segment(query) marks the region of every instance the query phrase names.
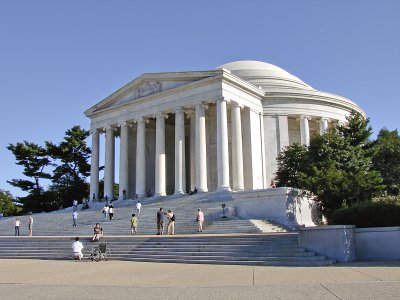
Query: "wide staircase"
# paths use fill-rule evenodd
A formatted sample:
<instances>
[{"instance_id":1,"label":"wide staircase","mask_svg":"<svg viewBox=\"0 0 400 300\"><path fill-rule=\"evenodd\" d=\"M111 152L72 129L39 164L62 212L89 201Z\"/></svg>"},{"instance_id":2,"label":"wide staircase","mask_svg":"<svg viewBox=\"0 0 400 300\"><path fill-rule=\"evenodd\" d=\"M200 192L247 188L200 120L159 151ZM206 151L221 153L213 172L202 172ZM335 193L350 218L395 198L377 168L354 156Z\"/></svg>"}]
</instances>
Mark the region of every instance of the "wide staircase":
<instances>
[{"instance_id":1,"label":"wide staircase","mask_svg":"<svg viewBox=\"0 0 400 300\"><path fill-rule=\"evenodd\" d=\"M93 203L89 210L79 211L77 227L72 227L72 208L50 213L34 214L33 237L27 237L27 217L21 217L21 237L13 237L13 218L0 219L0 258L71 259L71 245L75 236L79 236L84 245L84 256L88 257L96 243L90 241L95 223L99 222L104 231L104 236L100 242L107 242L112 254L112 259L132 261L229 264L270 265L315 266L331 264L335 261L298 247L297 234L269 224L264 220L242 220L236 217L230 193L208 193L181 197L170 196L161 198L142 198L142 209L139 218L138 235L130 235L130 219L135 207L137 200L120 200L113 202L115 212L113 221L105 220L101 211L104 203ZM175 235L156 236L156 214L160 207L173 210L176 215ZM202 208L206 218L203 233L197 233L196 213L198 208ZM262 227L270 229L275 232L263 233ZM221 207L222 203L227 204L223 212Z\"/></svg>"}]
</instances>

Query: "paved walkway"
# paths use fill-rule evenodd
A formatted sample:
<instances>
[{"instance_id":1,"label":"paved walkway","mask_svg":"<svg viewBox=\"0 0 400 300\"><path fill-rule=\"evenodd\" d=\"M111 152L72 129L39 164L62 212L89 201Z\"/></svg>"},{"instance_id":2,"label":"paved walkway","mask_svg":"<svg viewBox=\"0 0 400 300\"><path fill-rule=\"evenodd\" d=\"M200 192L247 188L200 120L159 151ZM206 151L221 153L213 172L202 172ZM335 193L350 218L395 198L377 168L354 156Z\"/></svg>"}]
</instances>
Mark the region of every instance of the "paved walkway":
<instances>
[{"instance_id":1,"label":"paved walkway","mask_svg":"<svg viewBox=\"0 0 400 300\"><path fill-rule=\"evenodd\" d=\"M0 299L158 299L351 299L400 299L400 263L356 263L349 265L338 265L327 267L261 267L239 266L203 265L144 263L113 261L105 262L44 261L32 260L0 260Z\"/></svg>"}]
</instances>

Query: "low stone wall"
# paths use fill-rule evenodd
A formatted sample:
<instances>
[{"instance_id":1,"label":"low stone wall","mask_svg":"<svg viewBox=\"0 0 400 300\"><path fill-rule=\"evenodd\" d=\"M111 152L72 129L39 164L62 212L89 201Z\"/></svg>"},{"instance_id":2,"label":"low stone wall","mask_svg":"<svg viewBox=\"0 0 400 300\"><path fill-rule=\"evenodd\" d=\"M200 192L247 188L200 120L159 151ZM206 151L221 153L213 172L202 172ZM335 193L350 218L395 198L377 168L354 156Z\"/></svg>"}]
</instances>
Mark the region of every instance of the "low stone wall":
<instances>
[{"instance_id":1,"label":"low stone wall","mask_svg":"<svg viewBox=\"0 0 400 300\"><path fill-rule=\"evenodd\" d=\"M371 261L400 260L400 227L357 228L351 225L340 225L336 226L329 226L309 227L301 228L299 232L299 246L316 252L321 255L336 259L339 262L348 262L356 260L363 261Z\"/></svg>"},{"instance_id":2,"label":"low stone wall","mask_svg":"<svg viewBox=\"0 0 400 300\"><path fill-rule=\"evenodd\" d=\"M314 226L317 222L317 211L315 202L306 196L302 196L301 190L282 187L283 188L273 188L262 190L245 191L232 194L232 197L235 201L234 205L237 215L242 218L249 219L266 219L291 228L296 228L300 226Z\"/></svg>"},{"instance_id":3,"label":"low stone wall","mask_svg":"<svg viewBox=\"0 0 400 300\"><path fill-rule=\"evenodd\" d=\"M376 228L356 228L355 231L356 256L357 260L400 260L400 227L378 227Z\"/></svg>"},{"instance_id":4,"label":"low stone wall","mask_svg":"<svg viewBox=\"0 0 400 300\"><path fill-rule=\"evenodd\" d=\"M324 226L300 228L299 235L299 246L316 252L321 255L325 255L329 258L333 258L340 262L347 262L354 261L356 258L354 231L355 226L343 225L339 225L337 226Z\"/></svg>"}]
</instances>

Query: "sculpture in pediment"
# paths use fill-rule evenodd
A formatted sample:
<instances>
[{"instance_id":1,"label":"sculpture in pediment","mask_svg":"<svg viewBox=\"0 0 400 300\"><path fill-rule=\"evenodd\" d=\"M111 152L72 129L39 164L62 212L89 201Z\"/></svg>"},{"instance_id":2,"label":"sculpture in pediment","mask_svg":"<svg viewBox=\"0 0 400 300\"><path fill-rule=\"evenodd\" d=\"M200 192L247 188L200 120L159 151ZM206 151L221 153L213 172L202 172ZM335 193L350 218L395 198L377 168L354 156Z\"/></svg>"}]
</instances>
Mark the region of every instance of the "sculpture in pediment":
<instances>
[{"instance_id":1,"label":"sculpture in pediment","mask_svg":"<svg viewBox=\"0 0 400 300\"><path fill-rule=\"evenodd\" d=\"M134 93L133 96L134 99L147 96L158 92L161 92L162 86L160 82L154 81L150 81L152 82L147 82L139 87Z\"/></svg>"}]
</instances>

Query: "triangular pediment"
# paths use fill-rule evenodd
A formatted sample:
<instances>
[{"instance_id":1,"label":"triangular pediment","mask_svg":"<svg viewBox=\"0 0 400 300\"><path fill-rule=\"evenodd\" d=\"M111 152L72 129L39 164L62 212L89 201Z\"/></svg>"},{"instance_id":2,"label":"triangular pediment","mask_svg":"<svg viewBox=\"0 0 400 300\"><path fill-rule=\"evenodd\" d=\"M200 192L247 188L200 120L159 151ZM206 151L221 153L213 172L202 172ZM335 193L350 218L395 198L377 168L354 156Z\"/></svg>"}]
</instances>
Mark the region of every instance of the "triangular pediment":
<instances>
[{"instance_id":1,"label":"triangular pediment","mask_svg":"<svg viewBox=\"0 0 400 300\"><path fill-rule=\"evenodd\" d=\"M220 73L219 69L214 71L177 72L173 73L159 73L145 74L137 78L112 94L86 111L85 114L88 116L101 110L119 106L136 101L142 98L147 97L170 90L176 89L181 87L206 78L215 76Z\"/></svg>"},{"instance_id":2,"label":"triangular pediment","mask_svg":"<svg viewBox=\"0 0 400 300\"><path fill-rule=\"evenodd\" d=\"M178 81L158 80L149 80L141 83L126 95L122 97L117 101L112 104L112 106L116 106L130 102L140 98L155 94L175 88L185 85L189 83L193 82L193 80Z\"/></svg>"}]
</instances>

